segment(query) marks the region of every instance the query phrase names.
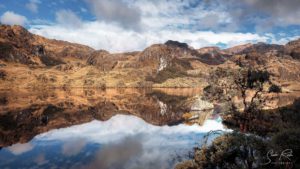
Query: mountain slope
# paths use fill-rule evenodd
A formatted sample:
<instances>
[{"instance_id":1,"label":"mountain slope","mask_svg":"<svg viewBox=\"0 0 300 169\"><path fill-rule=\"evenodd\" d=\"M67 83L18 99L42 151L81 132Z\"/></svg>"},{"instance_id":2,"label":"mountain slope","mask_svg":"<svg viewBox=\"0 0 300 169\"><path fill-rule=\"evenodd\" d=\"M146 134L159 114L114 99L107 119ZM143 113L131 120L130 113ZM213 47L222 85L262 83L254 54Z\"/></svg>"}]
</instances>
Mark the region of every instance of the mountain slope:
<instances>
[{"instance_id":1,"label":"mountain slope","mask_svg":"<svg viewBox=\"0 0 300 169\"><path fill-rule=\"evenodd\" d=\"M208 74L217 67L224 67L233 68L239 66L267 68L272 74L274 79L277 83L287 86L287 90L300 90L299 81L300 63L299 58L300 40L293 41L285 45L276 45L260 43L242 45L223 50L217 47L207 47L199 49L194 49L186 44L170 40L163 44L155 44L150 46L142 51L122 53L112 53L102 50L95 50L89 47L83 45L61 41L48 39L31 33L20 26L14 26L0 25L0 89L29 88L50 88L95 87L99 88L112 87L202 87L206 85Z\"/></svg>"},{"instance_id":2,"label":"mountain slope","mask_svg":"<svg viewBox=\"0 0 300 169\"><path fill-rule=\"evenodd\" d=\"M27 65L52 66L61 64L66 63L68 58L81 59L87 58L93 50L92 48L82 45L61 41L47 39L43 37L36 35L32 34L22 27L20 26L14 26L0 25L0 44L1 48L0 59L4 61L26 64Z\"/></svg>"}]
</instances>

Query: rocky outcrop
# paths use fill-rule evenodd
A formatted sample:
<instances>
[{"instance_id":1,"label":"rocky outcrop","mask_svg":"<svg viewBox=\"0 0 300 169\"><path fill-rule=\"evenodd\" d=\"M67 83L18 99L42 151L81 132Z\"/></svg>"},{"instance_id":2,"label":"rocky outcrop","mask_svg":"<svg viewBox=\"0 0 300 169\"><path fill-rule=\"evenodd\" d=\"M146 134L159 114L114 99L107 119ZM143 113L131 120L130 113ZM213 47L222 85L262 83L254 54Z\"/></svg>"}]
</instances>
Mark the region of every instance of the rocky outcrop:
<instances>
[{"instance_id":1,"label":"rocky outcrop","mask_svg":"<svg viewBox=\"0 0 300 169\"><path fill-rule=\"evenodd\" d=\"M36 35L32 34L24 28L20 26L16 26L0 25L0 59L4 61L9 62L19 63L27 65L52 66L66 63L65 58L69 57L77 59L82 59L87 58L93 49L83 45L75 44L67 42L47 39Z\"/></svg>"},{"instance_id":2,"label":"rocky outcrop","mask_svg":"<svg viewBox=\"0 0 300 169\"><path fill-rule=\"evenodd\" d=\"M189 48L188 44L179 42L178 41L168 40L169 41L165 42L165 45L172 47L176 47L184 49L189 49Z\"/></svg>"},{"instance_id":3,"label":"rocky outcrop","mask_svg":"<svg viewBox=\"0 0 300 169\"><path fill-rule=\"evenodd\" d=\"M296 40L290 42L285 45L285 50L286 54L291 56L291 57L295 59L300 60L300 39Z\"/></svg>"},{"instance_id":4,"label":"rocky outcrop","mask_svg":"<svg viewBox=\"0 0 300 169\"><path fill-rule=\"evenodd\" d=\"M220 49L221 48L215 47L205 47L197 50L198 52L197 56L201 62L211 65L218 65L223 63L230 58L231 55L228 54Z\"/></svg>"},{"instance_id":5,"label":"rocky outcrop","mask_svg":"<svg viewBox=\"0 0 300 169\"><path fill-rule=\"evenodd\" d=\"M214 108L213 104L207 101L200 99L202 98L197 98L194 102L191 108L191 110L197 111L201 111L212 110Z\"/></svg>"}]
</instances>

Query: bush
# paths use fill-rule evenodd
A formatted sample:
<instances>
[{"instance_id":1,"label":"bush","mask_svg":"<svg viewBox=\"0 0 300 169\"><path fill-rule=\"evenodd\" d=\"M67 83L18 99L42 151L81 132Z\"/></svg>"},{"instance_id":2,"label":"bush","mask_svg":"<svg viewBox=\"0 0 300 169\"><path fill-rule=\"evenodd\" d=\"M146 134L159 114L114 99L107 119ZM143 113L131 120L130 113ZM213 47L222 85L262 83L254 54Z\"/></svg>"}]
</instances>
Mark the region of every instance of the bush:
<instances>
[{"instance_id":1,"label":"bush","mask_svg":"<svg viewBox=\"0 0 300 169\"><path fill-rule=\"evenodd\" d=\"M203 90L203 98L206 100L212 100L210 101L217 99L223 100L223 89L217 86L210 85L206 86Z\"/></svg>"},{"instance_id":2,"label":"bush","mask_svg":"<svg viewBox=\"0 0 300 169\"><path fill-rule=\"evenodd\" d=\"M0 70L0 79L5 80L6 76L7 78L7 73L3 70Z\"/></svg>"},{"instance_id":3,"label":"bush","mask_svg":"<svg viewBox=\"0 0 300 169\"><path fill-rule=\"evenodd\" d=\"M282 90L280 86L273 84L269 87L269 92L272 93L278 93L282 92Z\"/></svg>"},{"instance_id":4,"label":"bush","mask_svg":"<svg viewBox=\"0 0 300 169\"><path fill-rule=\"evenodd\" d=\"M107 87L105 82L101 83L97 86L102 90L106 90Z\"/></svg>"},{"instance_id":5,"label":"bush","mask_svg":"<svg viewBox=\"0 0 300 169\"><path fill-rule=\"evenodd\" d=\"M251 135L245 135L238 133L229 133L218 137L208 146L204 145L200 148L195 148L194 159L190 165L190 162L183 163L179 166L176 167L179 168L199 169L205 168L245 168L245 166L252 166L255 168L257 168L253 166L261 166L263 162L263 158L268 151L267 144L263 140Z\"/></svg>"},{"instance_id":6,"label":"bush","mask_svg":"<svg viewBox=\"0 0 300 169\"><path fill-rule=\"evenodd\" d=\"M245 77L247 81L247 87L249 88L253 88L258 87L256 86L262 83L268 82L270 78L270 73L268 71L254 70L248 70L248 74L247 77Z\"/></svg>"}]
</instances>

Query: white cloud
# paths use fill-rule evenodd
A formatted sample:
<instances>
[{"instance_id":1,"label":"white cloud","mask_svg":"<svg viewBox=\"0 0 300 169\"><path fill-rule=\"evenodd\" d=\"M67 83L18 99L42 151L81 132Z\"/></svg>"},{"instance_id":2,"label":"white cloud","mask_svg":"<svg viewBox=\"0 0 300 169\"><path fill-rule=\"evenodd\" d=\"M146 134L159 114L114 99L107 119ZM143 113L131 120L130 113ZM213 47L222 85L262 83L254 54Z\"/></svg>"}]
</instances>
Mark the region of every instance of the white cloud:
<instances>
[{"instance_id":1,"label":"white cloud","mask_svg":"<svg viewBox=\"0 0 300 169\"><path fill-rule=\"evenodd\" d=\"M98 0L87 0L93 13L97 16L97 21L82 21L76 14L69 10L61 10L56 13L56 18L57 24L46 25L40 24L31 27L30 31L37 34L51 38L79 43L87 45L97 49L104 49L113 52L118 52L142 50L150 45L158 43L163 43L168 40L175 40L187 43L193 47L198 48L210 45L215 45L219 43L226 44L228 48L234 45L252 42L254 43L259 41L264 42L270 41L270 37L253 33L231 33L237 29L238 25L230 24L232 21L228 13L222 9L216 7L213 11L206 9L202 2L175 0L171 3L166 0L157 1L149 0L114 0L107 3L103 3L109 0L102 1ZM201 3L199 4L193 4L191 3ZM136 29L138 27L141 29Z\"/></svg>"},{"instance_id":2,"label":"white cloud","mask_svg":"<svg viewBox=\"0 0 300 169\"><path fill-rule=\"evenodd\" d=\"M27 9L34 13L37 13L38 11L38 6L41 2L38 0L29 0L29 1L25 6Z\"/></svg>"},{"instance_id":3,"label":"white cloud","mask_svg":"<svg viewBox=\"0 0 300 169\"><path fill-rule=\"evenodd\" d=\"M4 24L14 25L17 24L15 25L20 25L24 26L27 22L27 18L26 17L15 13L11 11L8 11L4 13L0 18L0 22Z\"/></svg>"},{"instance_id":4,"label":"white cloud","mask_svg":"<svg viewBox=\"0 0 300 169\"><path fill-rule=\"evenodd\" d=\"M129 6L129 4L124 2L123 0L86 0L90 6L91 10L97 18L98 20L103 21L110 23L112 23L110 22L116 23L125 28L128 28L136 30L140 29L140 16L141 14L138 8L136 7Z\"/></svg>"},{"instance_id":5,"label":"white cloud","mask_svg":"<svg viewBox=\"0 0 300 169\"><path fill-rule=\"evenodd\" d=\"M284 45L291 41L296 40L300 38L300 36L287 36L279 38L277 38L273 35L274 38L272 38L270 43Z\"/></svg>"},{"instance_id":6,"label":"white cloud","mask_svg":"<svg viewBox=\"0 0 300 169\"><path fill-rule=\"evenodd\" d=\"M82 23L81 19L72 11L70 10L63 10L65 9L57 11L55 15L56 15L56 20L58 23L58 24L66 26L74 29L75 28L81 27Z\"/></svg>"},{"instance_id":7,"label":"white cloud","mask_svg":"<svg viewBox=\"0 0 300 169\"><path fill-rule=\"evenodd\" d=\"M223 43L228 45L228 47L238 44L261 41L266 43L269 38L266 36L261 36L257 34L247 33L235 33L223 32L217 33L210 31L194 31L175 29L150 29L147 31L138 32L125 29L115 24L109 24L102 22L95 21L93 22L82 22L80 29L69 29L69 28L59 24L55 25L39 25L33 26L28 30L33 33L41 35L46 37L51 38L84 44L92 47L96 49L104 49L113 52L134 51L143 49L153 44L162 43L170 39L188 43L190 45L195 48L198 48L210 45L215 45L219 43ZM72 19L68 19L69 23Z\"/></svg>"},{"instance_id":8,"label":"white cloud","mask_svg":"<svg viewBox=\"0 0 300 169\"><path fill-rule=\"evenodd\" d=\"M239 8L234 11L226 11L228 4L223 5L219 5L219 1L213 2L189 0L190 1L175 0L171 3L167 0L162 0L158 1L152 0L114 0L110 1L106 0L86 0L91 12L96 16L97 20L91 21L84 21L73 12L69 10L61 10L56 12L56 23L50 25L41 23L38 25L31 26L30 31L37 34L51 38L85 44L96 49L104 49L113 52L119 52L141 50L155 43L163 43L168 40L175 40L187 43L195 48L214 45L221 43L228 47L245 43L268 42L273 42L284 43L287 39L278 39L278 36L270 36L265 33L268 26L273 27L271 23L266 25L260 24L254 26L256 30L262 30L258 33L241 33L235 32L241 28L241 23L236 20L241 14L246 13ZM257 18L257 22L262 23L261 18ZM81 9L82 13L86 10ZM237 0L231 0L233 3Z\"/></svg>"}]
</instances>

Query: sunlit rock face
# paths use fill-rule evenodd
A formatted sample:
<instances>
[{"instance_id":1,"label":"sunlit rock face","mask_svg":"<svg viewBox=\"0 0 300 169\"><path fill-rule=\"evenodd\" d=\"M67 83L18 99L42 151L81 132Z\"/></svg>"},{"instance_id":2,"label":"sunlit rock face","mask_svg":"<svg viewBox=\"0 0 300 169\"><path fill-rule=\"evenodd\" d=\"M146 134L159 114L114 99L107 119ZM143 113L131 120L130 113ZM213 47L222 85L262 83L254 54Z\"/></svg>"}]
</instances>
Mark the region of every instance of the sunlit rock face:
<instances>
[{"instance_id":1,"label":"sunlit rock face","mask_svg":"<svg viewBox=\"0 0 300 169\"><path fill-rule=\"evenodd\" d=\"M65 63L64 60L65 58L72 57L80 59L87 58L90 53L94 51L92 48L82 45L62 41L46 39L46 38L36 35L32 34L24 28L20 26L14 25L16 26L0 25L0 42L1 50L0 59L5 61L12 62L20 63L28 65L53 66Z\"/></svg>"}]
</instances>

